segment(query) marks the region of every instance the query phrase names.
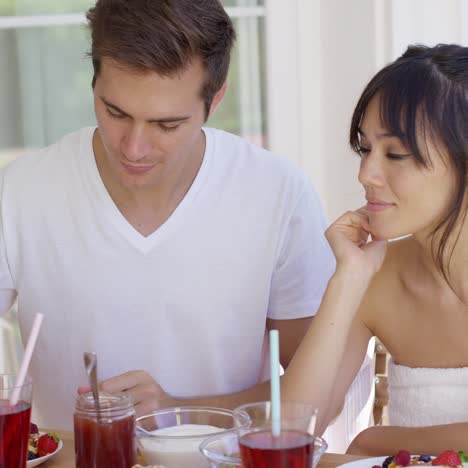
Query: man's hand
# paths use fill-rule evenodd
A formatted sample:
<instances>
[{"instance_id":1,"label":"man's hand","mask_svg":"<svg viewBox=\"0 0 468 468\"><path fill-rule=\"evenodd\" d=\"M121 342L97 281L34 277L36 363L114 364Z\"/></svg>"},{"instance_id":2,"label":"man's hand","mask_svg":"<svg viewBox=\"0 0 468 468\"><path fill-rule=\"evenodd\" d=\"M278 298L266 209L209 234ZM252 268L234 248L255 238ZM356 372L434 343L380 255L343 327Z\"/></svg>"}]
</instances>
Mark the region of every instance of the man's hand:
<instances>
[{"instance_id":1,"label":"man's hand","mask_svg":"<svg viewBox=\"0 0 468 468\"><path fill-rule=\"evenodd\" d=\"M130 397L134 405L137 417L150 413L158 409L173 406L180 406L180 402L166 394L159 384L146 372L142 370L134 370L108 379L100 382L99 386L100 390L110 393L125 393ZM79 387L78 392L80 394L90 391L90 387Z\"/></svg>"}]
</instances>

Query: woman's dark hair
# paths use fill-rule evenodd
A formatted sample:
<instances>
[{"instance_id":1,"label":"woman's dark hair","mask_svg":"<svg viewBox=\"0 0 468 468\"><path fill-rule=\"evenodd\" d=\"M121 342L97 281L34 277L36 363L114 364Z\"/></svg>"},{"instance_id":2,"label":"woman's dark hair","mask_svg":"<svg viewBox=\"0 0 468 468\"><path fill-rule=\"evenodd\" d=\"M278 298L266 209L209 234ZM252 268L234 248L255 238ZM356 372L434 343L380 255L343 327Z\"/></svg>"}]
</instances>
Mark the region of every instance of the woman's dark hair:
<instances>
[{"instance_id":1,"label":"woman's dark hair","mask_svg":"<svg viewBox=\"0 0 468 468\"><path fill-rule=\"evenodd\" d=\"M206 70L206 77L201 94L205 104L205 115L207 116L214 96L226 80L229 67L231 50L235 40L235 32L231 20L218 0L97 0L95 6L87 11L87 18L92 38L91 55L94 69L93 88L100 71L101 61L105 56L138 71L154 71L163 76L173 76L189 65L194 58L200 58Z\"/></svg>"},{"instance_id":2,"label":"woman's dark hair","mask_svg":"<svg viewBox=\"0 0 468 468\"><path fill-rule=\"evenodd\" d=\"M360 126L366 110L373 97L378 95L380 106L380 116L382 124L389 133L400 138L414 156L418 164L424 167L431 167L431 161L424 146L428 138L435 144L439 152L447 154L449 162L455 171L457 179L453 204L448 212L432 232L433 252L436 264L448 283L450 261L459 233L448 257L444 256L448 239L458 222L465 219L464 199L467 188L468 146L468 48L457 45L440 44L433 47L418 45L409 46L405 53L395 61L385 67L373 77L364 90L353 113L350 131L350 144L354 151L359 152L360 144ZM434 235L438 232L442 233L438 245L434 243Z\"/></svg>"}]
</instances>

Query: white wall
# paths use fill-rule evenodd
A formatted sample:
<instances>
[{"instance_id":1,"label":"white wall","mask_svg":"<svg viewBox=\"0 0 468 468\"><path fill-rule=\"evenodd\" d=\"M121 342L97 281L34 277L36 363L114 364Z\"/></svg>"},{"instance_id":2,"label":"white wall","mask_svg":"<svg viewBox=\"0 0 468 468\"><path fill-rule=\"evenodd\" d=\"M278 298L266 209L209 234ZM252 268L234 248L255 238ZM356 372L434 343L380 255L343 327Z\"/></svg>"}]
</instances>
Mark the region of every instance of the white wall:
<instances>
[{"instance_id":1,"label":"white wall","mask_svg":"<svg viewBox=\"0 0 468 468\"><path fill-rule=\"evenodd\" d=\"M270 87L269 102L270 148L297 161L308 174L321 196L330 219L334 219L345 210L359 207L363 202L360 188L356 180L359 159L348 148L348 129L352 111L358 96L364 85L376 70L376 48L373 0L355 0L351 2L340 0L291 0L288 14L281 15L273 6L280 0L268 0L271 10L268 16L270 36L269 71L268 75ZM283 33L278 37L278 30Z\"/></svg>"},{"instance_id":2,"label":"white wall","mask_svg":"<svg viewBox=\"0 0 468 468\"><path fill-rule=\"evenodd\" d=\"M392 0L392 21L393 25L392 36L392 58L398 57L406 48L408 44L421 43L432 46L438 43L466 43L468 31L466 31L468 2L464 0Z\"/></svg>"},{"instance_id":3,"label":"white wall","mask_svg":"<svg viewBox=\"0 0 468 468\"><path fill-rule=\"evenodd\" d=\"M349 2L338 0L327 0L322 2L321 18L322 22L321 74L322 78L322 104L320 108L320 114L323 122L321 131L322 151L320 155L309 153L306 158L319 156L323 158L325 167L321 189L327 210L332 220L346 210L360 207L364 201L361 188L357 182L359 158L348 148L349 126L354 107L365 84L376 70L375 31L374 23L363 17L363 11L373 19L374 0L356 0Z\"/></svg>"},{"instance_id":4,"label":"white wall","mask_svg":"<svg viewBox=\"0 0 468 468\"><path fill-rule=\"evenodd\" d=\"M267 12L267 30L269 50L267 51L270 142L271 149L297 161L308 174L321 196L331 221L346 210L357 208L364 203L361 189L357 181L358 159L348 148L348 132L351 115L358 97L367 82L378 69L401 54L410 43L424 43L431 45L441 42L468 43L468 0L287 0L287 9L284 0L266 0Z\"/></svg>"}]
</instances>

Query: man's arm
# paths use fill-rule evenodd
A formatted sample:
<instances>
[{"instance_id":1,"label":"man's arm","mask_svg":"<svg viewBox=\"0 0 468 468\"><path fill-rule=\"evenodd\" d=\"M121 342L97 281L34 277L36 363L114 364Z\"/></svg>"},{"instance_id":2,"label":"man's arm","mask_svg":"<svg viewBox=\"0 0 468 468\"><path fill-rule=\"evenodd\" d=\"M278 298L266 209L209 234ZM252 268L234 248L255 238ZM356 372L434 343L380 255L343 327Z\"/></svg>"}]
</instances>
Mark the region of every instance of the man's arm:
<instances>
[{"instance_id":1,"label":"man's arm","mask_svg":"<svg viewBox=\"0 0 468 468\"><path fill-rule=\"evenodd\" d=\"M400 450L406 450L413 454L422 454L437 455L446 450L451 449L455 451L463 450L468 454L468 423L459 423L455 424L441 425L423 427L374 426L361 432L353 441L346 452L350 454L375 456L388 455L394 455Z\"/></svg>"},{"instance_id":2,"label":"man's arm","mask_svg":"<svg viewBox=\"0 0 468 468\"><path fill-rule=\"evenodd\" d=\"M246 390L236 393L218 396L211 396L199 398L187 399L174 398L167 394L160 386L146 371L140 370L134 370L108 379L100 383L100 390L112 393L125 392L130 396L134 404L137 417L144 415L161 408L177 406L203 406L220 407L229 409L233 409L247 402L260 401L268 400L270 398L269 387L269 382L265 382L254 386ZM83 393L89 391L89 387L83 386L78 389L78 393Z\"/></svg>"},{"instance_id":3,"label":"man's arm","mask_svg":"<svg viewBox=\"0 0 468 468\"><path fill-rule=\"evenodd\" d=\"M170 397L147 372L140 370L128 372L101 382L101 389L111 393L125 391L131 396L134 401L137 417L160 408L172 406L211 406L232 409L243 404L255 401L262 401L270 399L270 386L269 381L258 384L243 391L230 394L189 399L178 399ZM267 329L278 329L280 338L281 365L286 368L300 343L311 322L311 317L306 318L287 320L267 320ZM88 391L88 387L81 387L78 392Z\"/></svg>"},{"instance_id":4,"label":"man's arm","mask_svg":"<svg viewBox=\"0 0 468 468\"><path fill-rule=\"evenodd\" d=\"M285 320L267 319L267 330L277 329L279 331L280 349L280 361L283 368L286 369L305 335L312 321L313 317L302 318Z\"/></svg>"}]
</instances>

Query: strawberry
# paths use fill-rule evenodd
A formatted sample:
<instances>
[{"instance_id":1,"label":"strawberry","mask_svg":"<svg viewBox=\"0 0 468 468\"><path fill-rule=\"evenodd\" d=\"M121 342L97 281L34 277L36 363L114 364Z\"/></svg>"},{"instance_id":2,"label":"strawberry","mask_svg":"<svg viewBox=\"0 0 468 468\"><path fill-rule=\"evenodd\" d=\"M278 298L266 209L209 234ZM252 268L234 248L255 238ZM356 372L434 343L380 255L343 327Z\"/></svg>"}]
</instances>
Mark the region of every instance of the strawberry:
<instances>
[{"instance_id":1,"label":"strawberry","mask_svg":"<svg viewBox=\"0 0 468 468\"><path fill-rule=\"evenodd\" d=\"M408 466L410 464L411 456L409 452L405 450L400 450L395 456L394 460L396 464L400 465L404 467Z\"/></svg>"},{"instance_id":2,"label":"strawberry","mask_svg":"<svg viewBox=\"0 0 468 468\"><path fill-rule=\"evenodd\" d=\"M39 433L38 426L35 424L31 422L30 425L30 434L37 434Z\"/></svg>"},{"instance_id":3,"label":"strawberry","mask_svg":"<svg viewBox=\"0 0 468 468\"><path fill-rule=\"evenodd\" d=\"M451 450L446 450L439 455L432 461L432 465L439 465L454 466L461 465L461 460L459 455L455 452Z\"/></svg>"},{"instance_id":4,"label":"strawberry","mask_svg":"<svg viewBox=\"0 0 468 468\"><path fill-rule=\"evenodd\" d=\"M58 446L59 438L56 433L52 433L43 434L39 439L37 446L38 456L41 457L51 453L55 452Z\"/></svg>"}]
</instances>

